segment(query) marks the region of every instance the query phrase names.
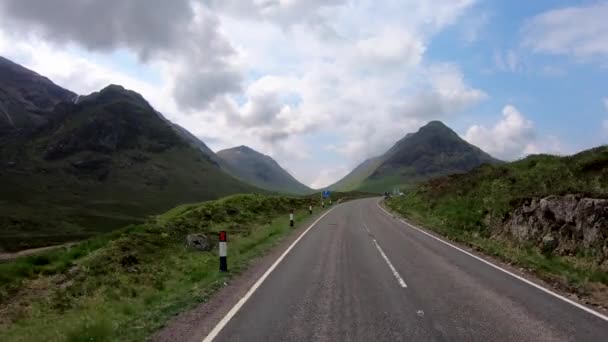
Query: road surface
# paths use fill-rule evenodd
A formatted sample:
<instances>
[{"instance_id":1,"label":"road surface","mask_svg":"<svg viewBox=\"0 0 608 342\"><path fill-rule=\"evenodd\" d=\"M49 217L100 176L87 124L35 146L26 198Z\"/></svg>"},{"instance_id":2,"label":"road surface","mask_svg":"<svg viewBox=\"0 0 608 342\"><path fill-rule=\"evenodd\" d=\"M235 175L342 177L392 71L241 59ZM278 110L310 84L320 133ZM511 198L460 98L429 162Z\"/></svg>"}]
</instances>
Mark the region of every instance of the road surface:
<instances>
[{"instance_id":1,"label":"road surface","mask_svg":"<svg viewBox=\"0 0 608 342\"><path fill-rule=\"evenodd\" d=\"M217 324L215 341L492 341L608 341L608 321L516 278L401 222L379 208L377 199L363 199L342 204L318 221L301 239L244 303L232 309L234 316Z\"/></svg>"}]
</instances>

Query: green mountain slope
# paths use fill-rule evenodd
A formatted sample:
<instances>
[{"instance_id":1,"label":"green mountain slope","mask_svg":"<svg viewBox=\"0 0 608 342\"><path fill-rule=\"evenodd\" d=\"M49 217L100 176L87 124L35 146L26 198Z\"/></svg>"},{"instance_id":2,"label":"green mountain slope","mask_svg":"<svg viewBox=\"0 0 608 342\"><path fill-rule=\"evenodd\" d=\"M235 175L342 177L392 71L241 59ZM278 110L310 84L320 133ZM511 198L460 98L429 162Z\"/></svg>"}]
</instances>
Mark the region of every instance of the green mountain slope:
<instances>
[{"instance_id":1,"label":"green mountain slope","mask_svg":"<svg viewBox=\"0 0 608 342\"><path fill-rule=\"evenodd\" d=\"M494 163L499 162L480 149L468 143L462 139L452 130L439 121L433 121L420 128L417 133L409 134L399 141L382 156L382 161L372 174L362 183L360 189L364 191L390 191L391 186L407 186L429 178L468 171L484 163Z\"/></svg>"},{"instance_id":2,"label":"green mountain slope","mask_svg":"<svg viewBox=\"0 0 608 342\"><path fill-rule=\"evenodd\" d=\"M359 165L343 178L334 184L329 186L328 189L334 191L352 191L356 189L361 186L361 183L371 175L382 161L381 157L374 157L366 160Z\"/></svg>"},{"instance_id":3,"label":"green mountain slope","mask_svg":"<svg viewBox=\"0 0 608 342\"><path fill-rule=\"evenodd\" d=\"M418 132L408 134L394 145L384 154L366 161L337 183L329 187L330 189L351 190L355 189L368 192L377 192L390 191L394 187L409 187L421 181L438 176L465 172L485 163L495 163L500 162L480 149L466 142L447 126L438 121L433 121L420 128Z\"/></svg>"},{"instance_id":4,"label":"green mountain slope","mask_svg":"<svg viewBox=\"0 0 608 342\"><path fill-rule=\"evenodd\" d=\"M313 192L313 190L298 181L279 165L275 160L268 156L260 153L246 146L241 146L223 150L218 152L217 156L221 159L221 163L228 172L237 178L261 188L282 193L305 194Z\"/></svg>"},{"instance_id":5,"label":"green mountain slope","mask_svg":"<svg viewBox=\"0 0 608 342\"><path fill-rule=\"evenodd\" d=\"M45 113L45 120L30 131L16 128L0 133L0 245L2 249L13 250L77 240L130 223L143 220L149 215L164 211L178 204L218 198L229 194L256 191L254 187L244 183L227 174L207 155L176 131L175 127L163 118L137 93L113 85L88 96L79 97L77 101L59 102L50 113ZM21 88L35 87L27 82L22 82Z\"/></svg>"}]
</instances>

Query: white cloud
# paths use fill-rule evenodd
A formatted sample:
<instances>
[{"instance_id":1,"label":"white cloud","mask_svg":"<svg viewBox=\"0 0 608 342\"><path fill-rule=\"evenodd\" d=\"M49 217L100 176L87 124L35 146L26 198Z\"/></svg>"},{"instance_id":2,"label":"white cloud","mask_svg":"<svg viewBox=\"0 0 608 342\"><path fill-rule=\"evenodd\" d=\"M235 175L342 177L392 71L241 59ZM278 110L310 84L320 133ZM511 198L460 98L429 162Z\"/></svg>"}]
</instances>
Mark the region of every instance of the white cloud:
<instances>
[{"instance_id":1,"label":"white cloud","mask_svg":"<svg viewBox=\"0 0 608 342\"><path fill-rule=\"evenodd\" d=\"M350 171L345 167L338 167L334 168L328 169L321 170L321 171L316 178L310 185L313 189L319 189L331 185L337 181Z\"/></svg>"},{"instance_id":2,"label":"white cloud","mask_svg":"<svg viewBox=\"0 0 608 342\"><path fill-rule=\"evenodd\" d=\"M533 122L527 119L513 106L508 105L503 108L502 112L503 118L492 127L487 127L480 125L473 125L466 132L465 139L472 144L477 146L494 156L500 159L512 160L537 150L537 146L533 145L537 138Z\"/></svg>"},{"instance_id":3,"label":"white cloud","mask_svg":"<svg viewBox=\"0 0 608 342\"><path fill-rule=\"evenodd\" d=\"M420 37L415 36L411 32L393 27L384 29L380 32L370 37L359 40L356 45L356 54L359 58L361 62L376 65L380 65L392 67L396 64L415 65L419 65L426 48Z\"/></svg>"},{"instance_id":4,"label":"white cloud","mask_svg":"<svg viewBox=\"0 0 608 342\"><path fill-rule=\"evenodd\" d=\"M524 25L522 32L524 36L523 45L537 52L572 56L579 59L587 60L593 58L605 58L608 54L608 6L608 2L604 1L585 6L564 8L547 11L532 18Z\"/></svg>"},{"instance_id":5,"label":"white cloud","mask_svg":"<svg viewBox=\"0 0 608 342\"><path fill-rule=\"evenodd\" d=\"M546 136L540 136L537 134L534 122L526 118L518 109L511 105L506 105L502 111L502 118L493 127L488 127L481 125L474 125L468 128L464 138L470 143L479 147L493 156L503 160L514 160L532 154L547 153L561 155L570 152L568 148L555 136L550 135Z\"/></svg>"},{"instance_id":6,"label":"white cloud","mask_svg":"<svg viewBox=\"0 0 608 342\"><path fill-rule=\"evenodd\" d=\"M133 0L126 2L118 0L100 1L81 1L57 0L52 3L42 0L25 1L7 0L0 3L0 28L16 42L34 37L39 41L47 42L59 50L71 45L77 45L91 52L109 53L122 49L128 50L139 58L140 62L154 65L160 62L171 69L173 93L175 101L183 111L201 109L218 96L239 91L242 78L234 62L235 51L228 40L222 33L218 16L200 3L188 0L174 0L170 2L159 0Z\"/></svg>"}]
</instances>

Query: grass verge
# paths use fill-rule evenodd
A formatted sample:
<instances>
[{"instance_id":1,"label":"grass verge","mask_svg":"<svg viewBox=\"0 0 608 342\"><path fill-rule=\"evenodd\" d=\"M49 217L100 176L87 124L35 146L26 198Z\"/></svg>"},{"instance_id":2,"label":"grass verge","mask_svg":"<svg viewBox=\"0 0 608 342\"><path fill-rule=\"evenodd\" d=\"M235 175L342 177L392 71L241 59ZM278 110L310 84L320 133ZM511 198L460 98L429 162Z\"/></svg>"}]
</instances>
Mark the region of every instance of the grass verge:
<instances>
[{"instance_id":1,"label":"grass verge","mask_svg":"<svg viewBox=\"0 0 608 342\"><path fill-rule=\"evenodd\" d=\"M170 317L205 300L229 278L243 271L253 259L265 253L291 231L286 213L292 208L296 208L295 219L300 222L310 215L305 211L310 199L254 195L238 195L215 201L179 207L144 224L131 226L111 234L102 236L64 250L58 250L43 255L21 259L0 265L0 284L2 291L0 315L0 341L141 341L161 327ZM216 244L216 233L220 230L229 230L229 261L230 273L219 273L216 247L210 252L195 251L184 245L185 236L190 233L202 233L210 235L212 243Z\"/></svg>"}]
</instances>

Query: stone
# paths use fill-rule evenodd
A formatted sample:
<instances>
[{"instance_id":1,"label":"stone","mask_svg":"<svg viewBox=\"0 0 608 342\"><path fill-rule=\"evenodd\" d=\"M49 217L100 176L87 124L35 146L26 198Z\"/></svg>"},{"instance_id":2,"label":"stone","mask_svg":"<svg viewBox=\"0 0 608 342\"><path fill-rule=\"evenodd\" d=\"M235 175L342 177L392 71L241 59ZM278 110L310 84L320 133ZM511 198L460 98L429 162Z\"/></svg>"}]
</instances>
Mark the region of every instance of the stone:
<instances>
[{"instance_id":1,"label":"stone","mask_svg":"<svg viewBox=\"0 0 608 342\"><path fill-rule=\"evenodd\" d=\"M564 196L550 196L525 200L521 206L514 209L501 224L495 226L498 235L509 237L518 243L537 245L544 252L560 255L571 255L580 250L590 250L596 257L597 265L605 263L608 256L608 251L605 246L608 246L608 199L596 198L587 198L580 195L571 194Z\"/></svg>"},{"instance_id":2,"label":"stone","mask_svg":"<svg viewBox=\"0 0 608 342\"><path fill-rule=\"evenodd\" d=\"M203 234L189 234L186 238L186 243L188 247L201 251L210 251L213 247L209 237L207 235Z\"/></svg>"},{"instance_id":3,"label":"stone","mask_svg":"<svg viewBox=\"0 0 608 342\"><path fill-rule=\"evenodd\" d=\"M542 247L541 247L543 252L549 253L556 249L558 245L558 240L552 235L554 234L549 233L542 238Z\"/></svg>"}]
</instances>

